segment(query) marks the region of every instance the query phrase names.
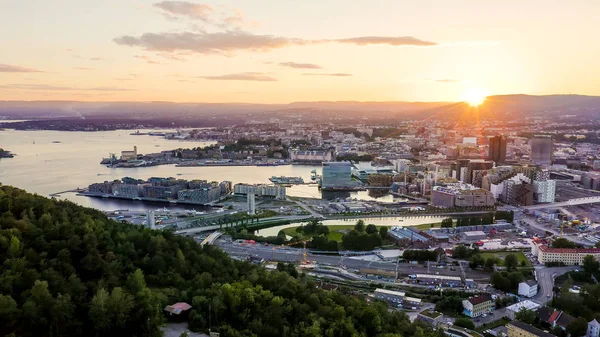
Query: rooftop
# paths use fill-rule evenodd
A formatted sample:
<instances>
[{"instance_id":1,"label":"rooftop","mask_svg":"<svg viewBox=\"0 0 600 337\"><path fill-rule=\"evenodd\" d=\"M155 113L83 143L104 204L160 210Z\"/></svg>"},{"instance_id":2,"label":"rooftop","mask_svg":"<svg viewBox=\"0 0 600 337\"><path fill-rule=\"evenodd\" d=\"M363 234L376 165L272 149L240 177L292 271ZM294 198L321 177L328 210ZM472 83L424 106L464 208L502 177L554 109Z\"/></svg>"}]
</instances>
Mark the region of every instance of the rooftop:
<instances>
[{"instance_id":1,"label":"rooftop","mask_svg":"<svg viewBox=\"0 0 600 337\"><path fill-rule=\"evenodd\" d=\"M540 304L534 302L530 300L524 300L526 301L519 302L514 304L507 307L507 309L512 311L515 312L519 312L521 309L534 310L540 307Z\"/></svg>"},{"instance_id":2,"label":"rooftop","mask_svg":"<svg viewBox=\"0 0 600 337\"><path fill-rule=\"evenodd\" d=\"M474 305L480 304L492 300L490 295L488 294L485 294L481 295L474 297L468 299L469 302Z\"/></svg>"},{"instance_id":3,"label":"rooftop","mask_svg":"<svg viewBox=\"0 0 600 337\"><path fill-rule=\"evenodd\" d=\"M513 321L507 324L511 325L520 329L524 330L537 336L544 337L553 337L555 336L551 334L543 331L525 323L517 321Z\"/></svg>"},{"instance_id":4,"label":"rooftop","mask_svg":"<svg viewBox=\"0 0 600 337\"><path fill-rule=\"evenodd\" d=\"M596 254L600 254L600 248L551 248L547 246L543 245L539 247L539 251L550 253L579 253Z\"/></svg>"},{"instance_id":5,"label":"rooftop","mask_svg":"<svg viewBox=\"0 0 600 337\"><path fill-rule=\"evenodd\" d=\"M436 311L431 311L428 309L419 313L419 314L430 318L435 319L443 315L440 313Z\"/></svg>"}]
</instances>

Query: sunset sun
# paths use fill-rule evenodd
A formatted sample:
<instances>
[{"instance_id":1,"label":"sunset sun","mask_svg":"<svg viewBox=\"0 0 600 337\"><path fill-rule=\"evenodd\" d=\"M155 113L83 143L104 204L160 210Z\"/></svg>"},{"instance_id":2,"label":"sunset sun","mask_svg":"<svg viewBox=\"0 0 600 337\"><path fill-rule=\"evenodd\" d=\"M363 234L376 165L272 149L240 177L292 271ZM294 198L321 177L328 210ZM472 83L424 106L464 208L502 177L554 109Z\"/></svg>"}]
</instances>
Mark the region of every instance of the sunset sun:
<instances>
[{"instance_id":1,"label":"sunset sun","mask_svg":"<svg viewBox=\"0 0 600 337\"><path fill-rule=\"evenodd\" d=\"M485 100L487 96L487 92L483 89L479 88L468 88L464 93L462 99L472 107L476 107L482 104Z\"/></svg>"}]
</instances>

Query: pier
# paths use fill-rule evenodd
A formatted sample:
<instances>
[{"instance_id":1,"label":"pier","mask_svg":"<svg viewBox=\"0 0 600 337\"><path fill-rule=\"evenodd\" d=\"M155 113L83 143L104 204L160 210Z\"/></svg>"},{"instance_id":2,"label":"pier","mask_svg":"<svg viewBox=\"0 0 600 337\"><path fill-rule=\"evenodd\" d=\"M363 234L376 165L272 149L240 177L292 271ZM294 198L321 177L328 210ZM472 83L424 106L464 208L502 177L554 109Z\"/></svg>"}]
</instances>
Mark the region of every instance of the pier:
<instances>
[{"instance_id":1,"label":"pier","mask_svg":"<svg viewBox=\"0 0 600 337\"><path fill-rule=\"evenodd\" d=\"M53 193L48 196L53 197L60 197L61 194L70 193L80 193L85 192L88 190L84 188L77 188L75 189L67 190L54 193Z\"/></svg>"}]
</instances>

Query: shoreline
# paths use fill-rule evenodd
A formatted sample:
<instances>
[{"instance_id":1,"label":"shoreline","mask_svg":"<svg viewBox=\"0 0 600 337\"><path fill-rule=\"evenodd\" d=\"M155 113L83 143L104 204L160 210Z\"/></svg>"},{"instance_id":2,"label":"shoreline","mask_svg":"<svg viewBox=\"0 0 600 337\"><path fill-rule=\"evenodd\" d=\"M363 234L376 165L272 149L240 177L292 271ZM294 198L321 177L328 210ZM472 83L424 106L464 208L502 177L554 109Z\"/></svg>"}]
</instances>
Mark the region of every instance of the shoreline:
<instances>
[{"instance_id":1,"label":"shoreline","mask_svg":"<svg viewBox=\"0 0 600 337\"><path fill-rule=\"evenodd\" d=\"M232 195L227 195L212 203L204 204L206 203L198 203L173 199L169 200L165 199L152 198L142 197L136 197L134 198L118 196L108 194L104 194L85 192L80 192L75 195L97 198L106 199L115 199L132 201L151 202L163 203L167 204L178 205L185 205L206 206L222 208L225 206L218 204L218 203L227 198Z\"/></svg>"}]
</instances>

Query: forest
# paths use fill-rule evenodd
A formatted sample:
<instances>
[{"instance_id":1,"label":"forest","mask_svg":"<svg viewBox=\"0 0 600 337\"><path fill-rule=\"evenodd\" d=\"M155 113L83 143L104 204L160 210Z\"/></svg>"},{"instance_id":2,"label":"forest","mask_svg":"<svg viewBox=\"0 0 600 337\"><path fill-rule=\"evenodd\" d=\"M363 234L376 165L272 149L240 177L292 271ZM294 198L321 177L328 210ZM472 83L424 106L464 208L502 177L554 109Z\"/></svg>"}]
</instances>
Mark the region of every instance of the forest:
<instances>
[{"instance_id":1,"label":"forest","mask_svg":"<svg viewBox=\"0 0 600 337\"><path fill-rule=\"evenodd\" d=\"M152 230L139 226L123 224L110 220L100 212L63 201L41 197L9 186L0 186L0 336L161 336L160 327L165 323L164 306L176 302L187 302L193 307L189 315L189 329L205 332L210 328L225 337L236 336L325 336L329 337L346 336L416 337L443 336L442 331L435 331L419 323L411 323L405 313L389 310L386 303L366 301L364 295L319 289L307 275L298 273L288 266L280 266L279 271L268 271L260 266L232 259L214 246L201 246L191 238L176 236L172 232Z\"/></svg>"}]
</instances>

